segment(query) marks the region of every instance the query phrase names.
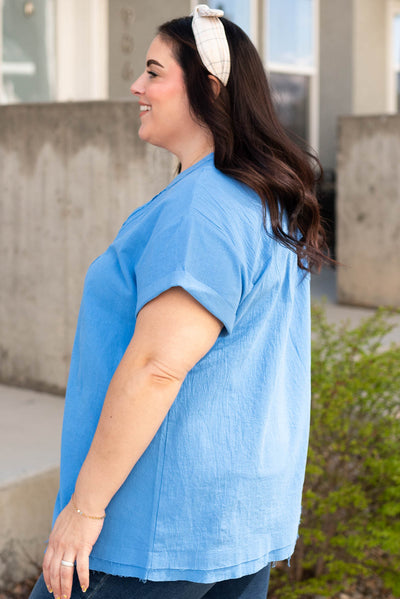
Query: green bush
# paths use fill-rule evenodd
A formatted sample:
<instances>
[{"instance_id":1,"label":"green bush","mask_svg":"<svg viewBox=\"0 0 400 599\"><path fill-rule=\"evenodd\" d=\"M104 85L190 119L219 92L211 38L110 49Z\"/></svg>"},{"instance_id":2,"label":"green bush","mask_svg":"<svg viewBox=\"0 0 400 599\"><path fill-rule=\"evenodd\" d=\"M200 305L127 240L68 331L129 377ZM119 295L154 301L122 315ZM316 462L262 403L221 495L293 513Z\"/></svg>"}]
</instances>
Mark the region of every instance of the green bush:
<instances>
[{"instance_id":1,"label":"green bush","mask_svg":"<svg viewBox=\"0 0 400 599\"><path fill-rule=\"evenodd\" d=\"M382 340L394 326L391 322L394 311L379 309L356 328L328 324L322 307L313 306L312 386L312 409L310 443L304 491L302 517L297 545L289 567L281 563L271 571L271 596L282 599L307 598L317 596L330 597L347 588L359 578L380 577L387 589L400 597L400 346L382 346Z\"/></svg>"}]
</instances>

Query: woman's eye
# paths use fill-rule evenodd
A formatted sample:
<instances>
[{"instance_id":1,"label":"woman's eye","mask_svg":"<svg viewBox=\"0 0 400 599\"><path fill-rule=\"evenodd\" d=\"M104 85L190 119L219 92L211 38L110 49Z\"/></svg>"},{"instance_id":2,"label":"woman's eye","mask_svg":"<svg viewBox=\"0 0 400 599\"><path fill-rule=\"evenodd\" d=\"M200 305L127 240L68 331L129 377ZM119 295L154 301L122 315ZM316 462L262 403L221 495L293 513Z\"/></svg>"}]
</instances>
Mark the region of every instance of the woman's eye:
<instances>
[{"instance_id":1,"label":"woman's eye","mask_svg":"<svg viewBox=\"0 0 400 599\"><path fill-rule=\"evenodd\" d=\"M147 71L147 72L151 78L155 77L158 75L152 71Z\"/></svg>"}]
</instances>

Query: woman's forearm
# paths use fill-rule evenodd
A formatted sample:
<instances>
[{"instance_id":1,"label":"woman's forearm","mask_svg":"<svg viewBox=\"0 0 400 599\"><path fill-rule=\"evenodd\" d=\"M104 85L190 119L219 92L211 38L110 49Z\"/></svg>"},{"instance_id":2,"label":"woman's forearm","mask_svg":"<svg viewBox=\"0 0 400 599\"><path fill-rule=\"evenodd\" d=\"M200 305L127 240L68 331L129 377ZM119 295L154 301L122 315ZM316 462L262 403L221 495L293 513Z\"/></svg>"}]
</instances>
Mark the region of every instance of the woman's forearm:
<instances>
[{"instance_id":1,"label":"woman's forearm","mask_svg":"<svg viewBox=\"0 0 400 599\"><path fill-rule=\"evenodd\" d=\"M81 510L91 514L101 514L124 481L155 435L177 395L184 378L176 376L148 360L138 359L128 355L123 358L112 379L107 392L98 426L89 451L78 477L75 489L75 503Z\"/></svg>"}]
</instances>

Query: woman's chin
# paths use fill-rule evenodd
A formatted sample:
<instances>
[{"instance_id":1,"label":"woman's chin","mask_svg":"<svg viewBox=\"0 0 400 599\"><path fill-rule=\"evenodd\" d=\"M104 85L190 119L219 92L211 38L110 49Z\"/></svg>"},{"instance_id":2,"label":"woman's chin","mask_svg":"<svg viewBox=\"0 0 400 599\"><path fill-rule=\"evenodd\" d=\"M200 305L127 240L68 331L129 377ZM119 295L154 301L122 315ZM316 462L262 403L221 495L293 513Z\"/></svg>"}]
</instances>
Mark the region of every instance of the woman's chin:
<instances>
[{"instance_id":1,"label":"woman's chin","mask_svg":"<svg viewBox=\"0 0 400 599\"><path fill-rule=\"evenodd\" d=\"M141 140L155 146L160 147L165 147L161 141L151 136L151 134L146 133L146 131L141 127L138 132L138 135Z\"/></svg>"},{"instance_id":2,"label":"woman's chin","mask_svg":"<svg viewBox=\"0 0 400 599\"><path fill-rule=\"evenodd\" d=\"M149 141L148 136L146 133L145 129L142 124L142 126L139 129L138 134L139 138L143 141Z\"/></svg>"},{"instance_id":3,"label":"woman's chin","mask_svg":"<svg viewBox=\"0 0 400 599\"><path fill-rule=\"evenodd\" d=\"M146 129L142 127L141 127L138 132L138 135L141 140L145 142L149 143L153 145L158 145L154 139L149 132L146 132Z\"/></svg>"}]
</instances>

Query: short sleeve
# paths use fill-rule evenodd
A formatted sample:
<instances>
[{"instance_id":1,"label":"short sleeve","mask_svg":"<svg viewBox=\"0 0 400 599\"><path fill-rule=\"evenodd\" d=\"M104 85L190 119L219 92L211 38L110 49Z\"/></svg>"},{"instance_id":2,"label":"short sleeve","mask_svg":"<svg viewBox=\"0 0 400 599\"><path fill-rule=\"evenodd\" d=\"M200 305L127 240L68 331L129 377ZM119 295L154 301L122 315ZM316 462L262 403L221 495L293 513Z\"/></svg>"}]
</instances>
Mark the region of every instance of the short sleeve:
<instances>
[{"instance_id":1,"label":"short sleeve","mask_svg":"<svg viewBox=\"0 0 400 599\"><path fill-rule=\"evenodd\" d=\"M224 230L196 208L190 207L185 215L177 215L172 218L161 215L152 231L135 268L137 295L136 315L145 304L171 287L178 286L183 288L224 324L228 334L232 332L236 314L242 293L242 267L237 248Z\"/></svg>"}]
</instances>

